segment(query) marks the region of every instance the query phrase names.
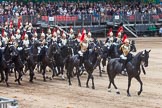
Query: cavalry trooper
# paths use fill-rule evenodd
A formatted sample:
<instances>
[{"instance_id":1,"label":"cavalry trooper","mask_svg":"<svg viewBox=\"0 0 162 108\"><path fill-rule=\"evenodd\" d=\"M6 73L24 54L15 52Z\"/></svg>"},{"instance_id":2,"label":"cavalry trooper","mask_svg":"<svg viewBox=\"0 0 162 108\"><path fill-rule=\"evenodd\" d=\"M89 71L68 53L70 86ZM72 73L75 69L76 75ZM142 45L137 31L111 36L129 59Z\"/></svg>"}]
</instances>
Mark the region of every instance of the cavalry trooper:
<instances>
[{"instance_id":1,"label":"cavalry trooper","mask_svg":"<svg viewBox=\"0 0 162 108\"><path fill-rule=\"evenodd\" d=\"M41 48L45 48L43 47L48 48L47 45L46 41L45 34L43 31L43 29L40 37L40 40Z\"/></svg>"},{"instance_id":2,"label":"cavalry trooper","mask_svg":"<svg viewBox=\"0 0 162 108\"><path fill-rule=\"evenodd\" d=\"M78 34L76 39L78 43L79 42L80 44L80 39L82 35L80 31L80 29L78 29Z\"/></svg>"},{"instance_id":3,"label":"cavalry trooper","mask_svg":"<svg viewBox=\"0 0 162 108\"><path fill-rule=\"evenodd\" d=\"M6 20L4 27L5 32L7 29L8 31L8 22Z\"/></svg>"},{"instance_id":4,"label":"cavalry trooper","mask_svg":"<svg viewBox=\"0 0 162 108\"><path fill-rule=\"evenodd\" d=\"M123 62L123 70L124 70L127 63L132 57L132 54L130 52L130 48L129 39L128 39L126 34L124 34L122 42L123 42L123 44L120 48L120 49L122 53L120 56L120 60L122 64Z\"/></svg>"},{"instance_id":5,"label":"cavalry trooper","mask_svg":"<svg viewBox=\"0 0 162 108\"><path fill-rule=\"evenodd\" d=\"M38 40L38 36L37 38L38 35L36 31L35 29L32 37L32 40L33 42Z\"/></svg>"},{"instance_id":6,"label":"cavalry trooper","mask_svg":"<svg viewBox=\"0 0 162 108\"><path fill-rule=\"evenodd\" d=\"M112 28L110 28L108 33L107 34L108 37L107 38L105 42L105 46L109 49L110 47L113 43L114 39L113 35Z\"/></svg>"},{"instance_id":7,"label":"cavalry trooper","mask_svg":"<svg viewBox=\"0 0 162 108\"><path fill-rule=\"evenodd\" d=\"M9 33L11 36L14 32L15 31L13 27L13 23L14 22L10 21L9 29Z\"/></svg>"},{"instance_id":8,"label":"cavalry trooper","mask_svg":"<svg viewBox=\"0 0 162 108\"><path fill-rule=\"evenodd\" d=\"M29 48L30 44L30 42L28 38L28 34L25 32L24 36L23 45L25 48Z\"/></svg>"},{"instance_id":9,"label":"cavalry trooper","mask_svg":"<svg viewBox=\"0 0 162 108\"><path fill-rule=\"evenodd\" d=\"M27 31L28 37L30 41L32 38L32 31L33 27L31 23L29 23L26 29Z\"/></svg>"},{"instance_id":10,"label":"cavalry trooper","mask_svg":"<svg viewBox=\"0 0 162 108\"><path fill-rule=\"evenodd\" d=\"M17 29L15 36L17 44L18 44L18 48L21 49L20 47L22 47L22 42L21 38L20 29Z\"/></svg>"},{"instance_id":11,"label":"cavalry trooper","mask_svg":"<svg viewBox=\"0 0 162 108\"><path fill-rule=\"evenodd\" d=\"M70 30L69 37L70 39L74 39L75 38L74 31L70 25Z\"/></svg>"},{"instance_id":12,"label":"cavalry trooper","mask_svg":"<svg viewBox=\"0 0 162 108\"><path fill-rule=\"evenodd\" d=\"M116 37L116 42L119 44L121 44L121 40L123 31L123 27L121 25L118 29Z\"/></svg>"},{"instance_id":13,"label":"cavalry trooper","mask_svg":"<svg viewBox=\"0 0 162 108\"><path fill-rule=\"evenodd\" d=\"M57 37L60 37L61 36L61 32L60 32L59 28L57 28L56 33L57 33Z\"/></svg>"},{"instance_id":14,"label":"cavalry trooper","mask_svg":"<svg viewBox=\"0 0 162 108\"><path fill-rule=\"evenodd\" d=\"M5 45L7 45L9 40L7 34L7 33L3 28L2 30L2 43Z\"/></svg>"},{"instance_id":15,"label":"cavalry trooper","mask_svg":"<svg viewBox=\"0 0 162 108\"><path fill-rule=\"evenodd\" d=\"M88 49L88 42L85 36L84 32L82 32L82 35L80 39L80 50L78 51L80 62L80 69L79 67L80 71L83 67L82 65L84 57L83 59L83 57L86 52Z\"/></svg>"},{"instance_id":16,"label":"cavalry trooper","mask_svg":"<svg viewBox=\"0 0 162 108\"><path fill-rule=\"evenodd\" d=\"M29 26L27 21L25 24L25 27L23 27L27 30Z\"/></svg>"},{"instance_id":17,"label":"cavalry trooper","mask_svg":"<svg viewBox=\"0 0 162 108\"><path fill-rule=\"evenodd\" d=\"M12 34L9 41L9 45L13 45L16 49L18 45L19 44L17 44L15 36Z\"/></svg>"},{"instance_id":18,"label":"cavalry trooper","mask_svg":"<svg viewBox=\"0 0 162 108\"><path fill-rule=\"evenodd\" d=\"M51 44L52 40L52 36L50 26L47 31L46 37L46 41L48 44L49 46Z\"/></svg>"},{"instance_id":19,"label":"cavalry trooper","mask_svg":"<svg viewBox=\"0 0 162 108\"><path fill-rule=\"evenodd\" d=\"M91 36L92 36L92 34L89 28L87 35L87 39L88 43L92 42L93 40Z\"/></svg>"},{"instance_id":20,"label":"cavalry trooper","mask_svg":"<svg viewBox=\"0 0 162 108\"><path fill-rule=\"evenodd\" d=\"M52 40L53 42L57 42L57 35L55 27L52 32Z\"/></svg>"},{"instance_id":21,"label":"cavalry trooper","mask_svg":"<svg viewBox=\"0 0 162 108\"><path fill-rule=\"evenodd\" d=\"M65 33L63 31L62 33L62 37L61 38L62 44L64 47L67 43L67 38Z\"/></svg>"}]
</instances>

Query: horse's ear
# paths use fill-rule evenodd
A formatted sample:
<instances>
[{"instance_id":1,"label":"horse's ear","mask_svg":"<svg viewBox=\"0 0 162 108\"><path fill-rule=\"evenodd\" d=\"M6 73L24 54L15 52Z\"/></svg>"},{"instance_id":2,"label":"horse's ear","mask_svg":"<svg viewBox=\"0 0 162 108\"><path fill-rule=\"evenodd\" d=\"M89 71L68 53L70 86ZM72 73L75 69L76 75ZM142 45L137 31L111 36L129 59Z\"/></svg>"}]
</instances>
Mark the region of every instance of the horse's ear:
<instances>
[{"instance_id":1,"label":"horse's ear","mask_svg":"<svg viewBox=\"0 0 162 108\"><path fill-rule=\"evenodd\" d=\"M151 52L151 50L150 50L147 52Z\"/></svg>"}]
</instances>

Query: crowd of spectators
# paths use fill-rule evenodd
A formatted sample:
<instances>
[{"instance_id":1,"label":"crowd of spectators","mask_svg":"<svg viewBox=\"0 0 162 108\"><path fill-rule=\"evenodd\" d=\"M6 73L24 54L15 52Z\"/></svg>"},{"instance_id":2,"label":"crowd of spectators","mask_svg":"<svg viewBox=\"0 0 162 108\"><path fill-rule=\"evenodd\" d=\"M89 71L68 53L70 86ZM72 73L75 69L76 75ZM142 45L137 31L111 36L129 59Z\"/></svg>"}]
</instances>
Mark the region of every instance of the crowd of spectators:
<instances>
[{"instance_id":1,"label":"crowd of spectators","mask_svg":"<svg viewBox=\"0 0 162 108\"><path fill-rule=\"evenodd\" d=\"M88 14L99 15L99 14L103 16L104 15L123 14L128 16L137 13L144 13L157 14L162 13L162 5L154 5L150 3L151 4L144 4L137 2L131 3L133 2L123 3L118 3L100 2L93 2L95 3L87 2L46 2L48 3L42 2L35 2L37 3L30 2L26 3L20 2L1 2L0 5L0 15L17 15L15 16L24 15L45 15L49 16L56 15L75 15Z\"/></svg>"}]
</instances>

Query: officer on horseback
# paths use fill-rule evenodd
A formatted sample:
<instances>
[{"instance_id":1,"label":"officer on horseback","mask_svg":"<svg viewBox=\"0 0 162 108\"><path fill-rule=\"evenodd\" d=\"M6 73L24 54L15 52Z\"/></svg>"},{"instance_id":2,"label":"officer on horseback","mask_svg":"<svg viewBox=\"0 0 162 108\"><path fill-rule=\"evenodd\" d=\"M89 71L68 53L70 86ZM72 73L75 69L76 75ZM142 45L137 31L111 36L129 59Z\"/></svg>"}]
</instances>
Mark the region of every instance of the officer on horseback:
<instances>
[{"instance_id":1,"label":"officer on horseback","mask_svg":"<svg viewBox=\"0 0 162 108\"><path fill-rule=\"evenodd\" d=\"M82 35L80 39L80 50L78 51L80 62L80 71L82 69L82 65L84 57L83 59L83 57L86 52L88 49L88 42L86 38L84 33L85 33L83 30Z\"/></svg>"},{"instance_id":2,"label":"officer on horseback","mask_svg":"<svg viewBox=\"0 0 162 108\"><path fill-rule=\"evenodd\" d=\"M110 28L108 33L107 34L108 37L107 38L105 42L105 46L109 49L110 47L113 43L114 39L113 35L112 28Z\"/></svg>"},{"instance_id":3,"label":"officer on horseback","mask_svg":"<svg viewBox=\"0 0 162 108\"><path fill-rule=\"evenodd\" d=\"M53 42L57 42L57 35L55 27L52 32L52 40Z\"/></svg>"},{"instance_id":4,"label":"officer on horseback","mask_svg":"<svg viewBox=\"0 0 162 108\"><path fill-rule=\"evenodd\" d=\"M25 49L29 48L30 42L28 38L28 34L25 33L23 43L23 47L24 45Z\"/></svg>"},{"instance_id":5,"label":"officer on horseback","mask_svg":"<svg viewBox=\"0 0 162 108\"><path fill-rule=\"evenodd\" d=\"M51 43L52 41L52 34L51 33L50 26L47 31L46 38L47 36L46 41L48 43L48 47Z\"/></svg>"},{"instance_id":6,"label":"officer on horseback","mask_svg":"<svg viewBox=\"0 0 162 108\"><path fill-rule=\"evenodd\" d=\"M122 70L124 70L126 65L130 59L131 59L132 55L130 52L130 48L129 39L128 39L126 34L124 34L122 42L123 42L123 45L121 45L120 49L122 53L120 56L120 60L122 64L123 62L123 66Z\"/></svg>"}]
</instances>

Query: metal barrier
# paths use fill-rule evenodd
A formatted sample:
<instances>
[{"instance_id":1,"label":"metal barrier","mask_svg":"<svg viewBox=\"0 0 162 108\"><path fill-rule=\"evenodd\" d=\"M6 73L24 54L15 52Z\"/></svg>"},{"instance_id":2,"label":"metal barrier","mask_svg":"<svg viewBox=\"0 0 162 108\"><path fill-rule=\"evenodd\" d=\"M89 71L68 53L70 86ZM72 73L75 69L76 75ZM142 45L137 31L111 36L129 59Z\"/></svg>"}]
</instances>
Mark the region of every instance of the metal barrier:
<instances>
[{"instance_id":1,"label":"metal barrier","mask_svg":"<svg viewBox=\"0 0 162 108\"><path fill-rule=\"evenodd\" d=\"M38 24L56 25L58 25L60 24L65 26L70 25L74 26L81 25L79 26L92 25L99 25L108 21L111 22L121 22L123 18L129 22L130 23L141 23L141 24L145 22L149 23L153 23L159 21L161 19L162 21L162 13L156 14L141 13L137 13L132 15L120 14L118 15L120 19L118 20L115 19L116 14L112 15L100 14L101 13L97 13L93 14L87 14L69 15L64 15L46 16L38 16L40 15L34 16L30 16L26 15L20 16L19 17L15 16L1 15L0 18L0 25L4 24L7 20L8 24L11 20L16 25L18 22L18 20L22 20L21 21L24 25L27 22L31 22L33 25Z\"/></svg>"},{"instance_id":2,"label":"metal barrier","mask_svg":"<svg viewBox=\"0 0 162 108\"><path fill-rule=\"evenodd\" d=\"M2 97L0 97L0 108L18 108L18 103L15 99L11 99Z\"/></svg>"}]
</instances>

